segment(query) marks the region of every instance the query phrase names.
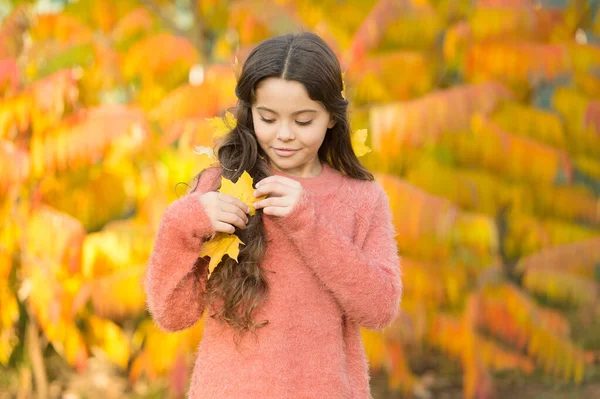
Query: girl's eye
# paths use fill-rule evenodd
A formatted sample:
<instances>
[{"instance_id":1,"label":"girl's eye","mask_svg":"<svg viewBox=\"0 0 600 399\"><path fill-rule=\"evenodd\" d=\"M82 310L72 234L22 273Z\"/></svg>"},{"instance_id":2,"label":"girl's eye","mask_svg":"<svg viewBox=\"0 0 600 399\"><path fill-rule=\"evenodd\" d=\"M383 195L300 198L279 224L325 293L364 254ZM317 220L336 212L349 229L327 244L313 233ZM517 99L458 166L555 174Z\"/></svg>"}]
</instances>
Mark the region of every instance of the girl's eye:
<instances>
[{"instance_id":1,"label":"girl's eye","mask_svg":"<svg viewBox=\"0 0 600 399\"><path fill-rule=\"evenodd\" d=\"M312 120L308 121L304 121L302 122L300 121L296 121L296 125L297 124L300 126L307 126L311 124L312 122ZM273 123L276 121L273 119L267 119L261 116L261 121L262 121L269 124Z\"/></svg>"}]
</instances>

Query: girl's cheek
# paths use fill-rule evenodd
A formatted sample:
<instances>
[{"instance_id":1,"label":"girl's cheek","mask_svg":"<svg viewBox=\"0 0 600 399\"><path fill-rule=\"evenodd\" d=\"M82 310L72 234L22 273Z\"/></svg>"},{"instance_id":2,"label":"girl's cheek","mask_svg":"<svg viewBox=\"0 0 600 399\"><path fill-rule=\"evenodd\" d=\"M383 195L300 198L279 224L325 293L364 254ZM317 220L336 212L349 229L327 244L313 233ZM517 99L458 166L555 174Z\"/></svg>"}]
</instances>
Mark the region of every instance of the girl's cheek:
<instances>
[{"instance_id":1,"label":"girl's cheek","mask_svg":"<svg viewBox=\"0 0 600 399\"><path fill-rule=\"evenodd\" d=\"M258 123L254 125L255 134L259 137L263 137L270 136L272 131L274 131L273 125L266 124L265 122L259 121Z\"/></svg>"}]
</instances>

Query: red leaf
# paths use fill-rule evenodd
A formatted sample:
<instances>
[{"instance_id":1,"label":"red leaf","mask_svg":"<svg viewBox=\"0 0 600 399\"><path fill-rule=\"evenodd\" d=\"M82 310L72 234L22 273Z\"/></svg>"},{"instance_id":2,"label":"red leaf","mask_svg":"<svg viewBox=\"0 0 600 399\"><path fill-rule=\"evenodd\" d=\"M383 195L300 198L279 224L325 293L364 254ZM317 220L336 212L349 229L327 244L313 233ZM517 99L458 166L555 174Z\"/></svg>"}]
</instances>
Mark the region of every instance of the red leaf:
<instances>
[{"instance_id":1,"label":"red leaf","mask_svg":"<svg viewBox=\"0 0 600 399\"><path fill-rule=\"evenodd\" d=\"M361 62L365 54L379 43L382 39L388 27L401 12L412 7L411 2L407 0L379 0L368 15L363 21L353 38L350 53L350 59L346 60L345 65L350 65L355 62Z\"/></svg>"},{"instance_id":2,"label":"red leaf","mask_svg":"<svg viewBox=\"0 0 600 399\"><path fill-rule=\"evenodd\" d=\"M169 376L169 389L171 393L174 397L183 397L187 389L189 376L189 370L185 360L185 357L180 351L177 355L175 362L170 371Z\"/></svg>"},{"instance_id":3,"label":"red leaf","mask_svg":"<svg viewBox=\"0 0 600 399\"><path fill-rule=\"evenodd\" d=\"M16 62L14 58L8 58L10 59L0 60L0 94L5 93L9 93L16 92L20 82L19 70Z\"/></svg>"}]
</instances>

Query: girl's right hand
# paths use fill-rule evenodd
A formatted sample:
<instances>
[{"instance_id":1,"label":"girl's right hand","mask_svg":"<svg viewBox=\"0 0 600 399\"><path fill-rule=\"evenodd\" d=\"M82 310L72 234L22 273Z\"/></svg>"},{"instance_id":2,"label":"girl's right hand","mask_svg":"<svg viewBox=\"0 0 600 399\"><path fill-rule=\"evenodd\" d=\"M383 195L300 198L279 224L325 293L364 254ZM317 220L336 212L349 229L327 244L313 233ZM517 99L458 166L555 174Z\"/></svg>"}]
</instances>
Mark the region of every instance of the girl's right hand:
<instances>
[{"instance_id":1,"label":"girl's right hand","mask_svg":"<svg viewBox=\"0 0 600 399\"><path fill-rule=\"evenodd\" d=\"M245 214L250 212L250 208L239 199L230 195L221 193L214 191L209 191L198 197L211 221L213 229L217 232L229 233L231 234L235 232L235 228L245 229L248 222L248 216Z\"/></svg>"}]
</instances>

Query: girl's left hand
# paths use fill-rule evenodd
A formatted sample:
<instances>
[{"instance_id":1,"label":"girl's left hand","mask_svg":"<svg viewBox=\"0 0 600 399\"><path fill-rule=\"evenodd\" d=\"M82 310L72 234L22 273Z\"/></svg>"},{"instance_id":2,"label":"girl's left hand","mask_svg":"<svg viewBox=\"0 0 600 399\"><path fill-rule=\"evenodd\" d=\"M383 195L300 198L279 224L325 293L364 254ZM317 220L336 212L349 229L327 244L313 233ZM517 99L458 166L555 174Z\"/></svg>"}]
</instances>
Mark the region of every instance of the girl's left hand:
<instances>
[{"instance_id":1,"label":"girl's left hand","mask_svg":"<svg viewBox=\"0 0 600 399\"><path fill-rule=\"evenodd\" d=\"M300 200L303 192L303 187L298 181L282 176L273 175L262 180L256 184L257 188L254 193L255 198L266 194L268 198L255 202L253 206L257 209L263 208L263 213L265 214L282 217L289 214Z\"/></svg>"}]
</instances>

